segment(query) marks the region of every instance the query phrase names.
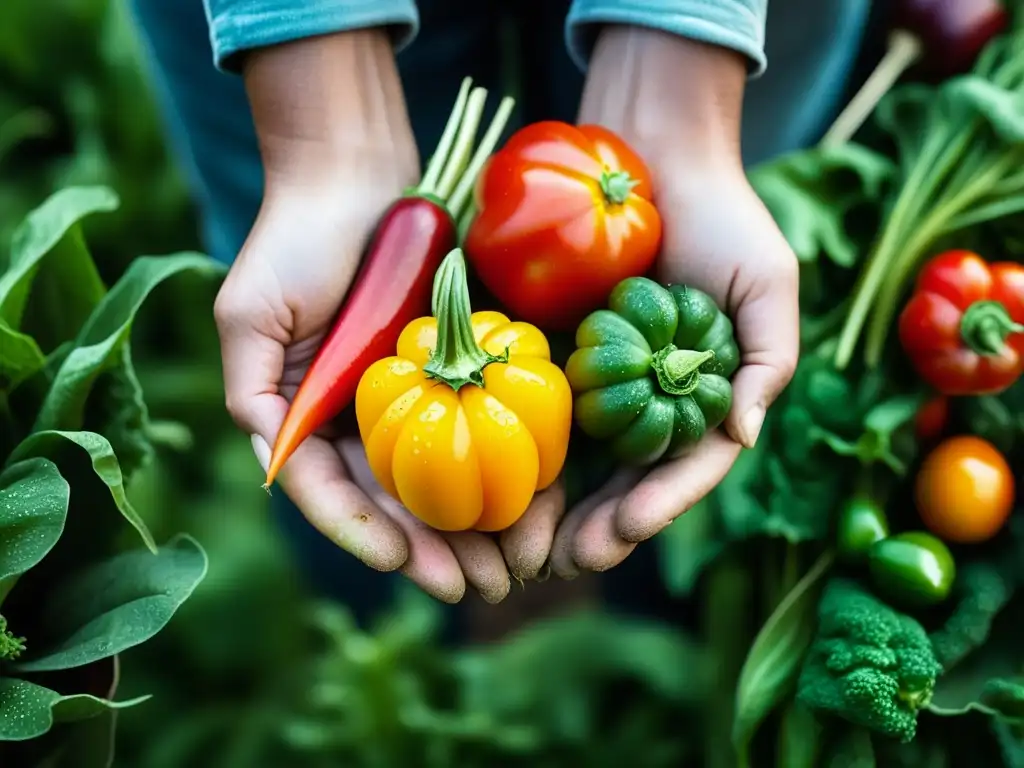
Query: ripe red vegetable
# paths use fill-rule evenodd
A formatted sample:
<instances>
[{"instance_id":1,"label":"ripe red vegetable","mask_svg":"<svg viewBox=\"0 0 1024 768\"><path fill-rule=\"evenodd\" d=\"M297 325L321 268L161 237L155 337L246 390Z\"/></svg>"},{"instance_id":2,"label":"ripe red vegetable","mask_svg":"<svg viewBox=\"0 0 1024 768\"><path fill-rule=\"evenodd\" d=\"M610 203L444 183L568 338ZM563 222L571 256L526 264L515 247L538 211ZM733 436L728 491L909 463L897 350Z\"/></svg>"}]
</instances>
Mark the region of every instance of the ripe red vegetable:
<instances>
[{"instance_id":1,"label":"ripe red vegetable","mask_svg":"<svg viewBox=\"0 0 1024 768\"><path fill-rule=\"evenodd\" d=\"M475 140L487 93L482 87L470 91L471 79L464 79L456 104L420 184L390 206L381 218L350 291L344 301L338 317L301 382L273 446L265 484L268 489L284 464L305 438L337 415L353 401L360 377L372 363L391 354L404 327L415 318L429 314L434 274L444 257L458 245L457 222L469 200L476 176L495 146L511 112L514 100L505 97L471 160L467 160Z\"/></svg>"},{"instance_id":2,"label":"ripe red vegetable","mask_svg":"<svg viewBox=\"0 0 1024 768\"><path fill-rule=\"evenodd\" d=\"M1013 384L1024 370L1024 265L1013 263L988 263L975 253L954 249L930 259L919 273L915 292L904 308L899 321L899 336L905 352L921 377L942 394L954 396L998 393Z\"/></svg>"},{"instance_id":3,"label":"ripe red vegetable","mask_svg":"<svg viewBox=\"0 0 1024 768\"><path fill-rule=\"evenodd\" d=\"M529 125L516 132L486 166L477 185L477 214L466 235L464 249L482 283L518 318L549 330L572 330L588 313L603 306L613 288L624 278L643 275L652 265L660 247L662 227L660 217L651 200L653 193L650 173L642 159L613 132L595 125L574 126L552 120Z\"/></svg>"},{"instance_id":4,"label":"ripe red vegetable","mask_svg":"<svg viewBox=\"0 0 1024 768\"><path fill-rule=\"evenodd\" d=\"M899 0L893 4L890 36L886 53L869 77L836 119L820 143L826 146L833 146L847 142L865 121L878 103L908 68L917 63L930 75L946 77L969 70L985 45L1005 29L1010 21L1004 3L999 0Z\"/></svg>"}]
</instances>

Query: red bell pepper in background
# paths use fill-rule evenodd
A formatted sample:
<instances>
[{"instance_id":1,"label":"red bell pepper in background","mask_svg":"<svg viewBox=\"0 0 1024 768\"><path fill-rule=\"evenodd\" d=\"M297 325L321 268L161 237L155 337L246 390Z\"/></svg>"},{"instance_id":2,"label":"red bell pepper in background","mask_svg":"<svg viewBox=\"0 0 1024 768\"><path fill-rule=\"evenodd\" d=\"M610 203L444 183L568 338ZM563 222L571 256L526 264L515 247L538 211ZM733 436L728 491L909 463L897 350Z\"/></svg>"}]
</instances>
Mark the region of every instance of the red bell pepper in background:
<instances>
[{"instance_id":1,"label":"red bell pepper in background","mask_svg":"<svg viewBox=\"0 0 1024 768\"><path fill-rule=\"evenodd\" d=\"M469 226L463 247L480 280L492 294L522 320L552 330L570 330L591 311L604 306L613 287L627 277L644 275L651 267L660 248L662 224L652 201L651 175L640 157L612 132L597 126L575 126L548 120L521 128L489 161L477 185L477 216Z\"/></svg>"},{"instance_id":2,"label":"red bell pepper in background","mask_svg":"<svg viewBox=\"0 0 1024 768\"><path fill-rule=\"evenodd\" d=\"M970 251L954 250L938 255L925 264L918 277L915 292L903 310L899 323L899 336L905 352L921 377L940 393L951 396L993 394L1003 391L1019 378L1024 369L1024 267L1015 263L989 263Z\"/></svg>"},{"instance_id":3,"label":"red bell pepper in background","mask_svg":"<svg viewBox=\"0 0 1024 768\"><path fill-rule=\"evenodd\" d=\"M456 104L420 184L406 193L385 212L368 247L363 262L338 317L301 382L274 443L265 485L268 489L282 467L303 440L352 403L361 376L373 362L392 354L402 329L413 319L429 314L434 274L444 257L458 245L456 223L470 199L475 178L495 146L511 112L514 101L505 97L472 159L468 159L475 140L487 93L482 87L470 91L471 79L464 79Z\"/></svg>"}]
</instances>

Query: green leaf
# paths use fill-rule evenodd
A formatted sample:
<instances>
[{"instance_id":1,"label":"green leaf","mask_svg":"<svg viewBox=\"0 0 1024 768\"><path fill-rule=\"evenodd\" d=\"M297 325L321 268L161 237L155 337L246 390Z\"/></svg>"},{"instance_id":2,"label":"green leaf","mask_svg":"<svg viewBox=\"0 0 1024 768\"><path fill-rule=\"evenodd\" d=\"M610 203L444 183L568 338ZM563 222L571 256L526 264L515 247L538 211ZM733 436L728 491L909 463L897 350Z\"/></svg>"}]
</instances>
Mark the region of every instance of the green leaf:
<instances>
[{"instance_id":1,"label":"green leaf","mask_svg":"<svg viewBox=\"0 0 1024 768\"><path fill-rule=\"evenodd\" d=\"M732 741L740 755L746 754L759 724L794 689L804 655L814 636L816 610L822 579L830 570L834 557L830 551L823 554L784 598L763 626L752 644L742 669L737 687Z\"/></svg>"},{"instance_id":2,"label":"green leaf","mask_svg":"<svg viewBox=\"0 0 1024 768\"><path fill-rule=\"evenodd\" d=\"M0 164L4 161L14 147L27 139L47 136L53 129L54 125L50 115L41 109L33 108L26 108L8 117L0 123Z\"/></svg>"},{"instance_id":3,"label":"green leaf","mask_svg":"<svg viewBox=\"0 0 1024 768\"><path fill-rule=\"evenodd\" d=\"M0 317L0 349L4 350L0 358L0 390L11 389L40 370L45 366L45 357L35 340L30 336L13 329Z\"/></svg>"},{"instance_id":4,"label":"green leaf","mask_svg":"<svg viewBox=\"0 0 1024 768\"><path fill-rule=\"evenodd\" d=\"M109 711L135 706L148 700L151 696L142 696L123 701L112 701L85 694L62 695L55 691L33 683L16 678L0 677L0 741L19 741L36 738L48 732L55 722L75 722L95 717Z\"/></svg>"},{"instance_id":5,"label":"green leaf","mask_svg":"<svg viewBox=\"0 0 1024 768\"><path fill-rule=\"evenodd\" d=\"M112 367L117 361L116 355L128 338L135 315L150 292L164 280L185 270L208 274L219 274L223 269L207 256L196 253L183 253L164 257L141 257L135 260L115 286L109 291L91 315L79 334L75 347L64 359L37 417L34 431L52 429L75 430L81 428L84 417L84 407L94 381L100 373Z\"/></svg>"},{"instance_id":6,"label":"green leaf","mask_svg":"<svg viewBox=\"0 0 1024 768\"><path fill-rule=\"evenodd\" d=\"M802 262L815 262L822 253L837 264L848 268L859 262L863 248L847 232L846 217L860 204L876 200L894 173L894 165L885 157L861 146L849 143L838 147L809 149L791 153L756 167L749 172L750 182L772 214L793 250Z\"/></svg>"},{"instance_id":7,"label":"green leaf","mask_svg":"<svg viewBox=\"0 0 1024 768\"><path fill-rule=\"evenodd\" d=\"M29 458L8 466L0 475L0 580L24 573L41 561L58 541L64 528L70 496L70 488L55 464L44 458Z\"/></svg>"},{"instance_id":8,"label":"green leaf","mask_svg":"<svg viewBox=\"0 0 1024 768\"><path fill-rule=\"evenodd\" d=\"M77 223L90 213L114 211L118 205L118 199L113 190L103 187L69 187L56 192L31 213L13 235L9 267L0 277L0 316L14 329L19 330L33 280L41 260L67 238L81 242L81 233Z\"/></svg>"},{"instance_id":9,"label":"green leaf","mask_svg":"<svg viewBox=\"0 0 1024 768\"><path fill-rule=\"evenodd\" d=\"M23 680L7 677L0 677L0 741L21 741L38 737L49 731L53 724L52 707L62 697L55 691Z\"/></svg>"},{"instance_id":10,"label":"green leaf","mask_svg":"<svg viewBox=\"0 0 1024 768\"><path fill-rule=\"evenodd\" d=\"M25 659L12 666L17 671L50 671L77 667L108 657L145 642L163 628L205 575L208 559L199 544L188 536L181 535L172 540L155 555L147 551L134 551L115 556L56 586L53 591L53 598L45 609L47 635L62 638L50 647L35 654L32 647Z\"/></svg>"},{"instance_id":11,"label":"green leaf","mask_svg":"<svg viewBox=\"0 0 1024 768\"><path fill-rule=\"evenodd\" d=\"M973 75L969 75L952 79L941 87L939 93L946 109L950 112L973 113L986 121L999 139L1009 145L1024 143L1024 93L1017 89L1004 88L988 79Z\"/></svg>"},{"instance_id":12,"label":"green leaf","mask_svg":"<svg viewBox=\"0 0 1024 768\"><path fill-rule=\"evenodd\" d=\"M62 449L70 443L88 452L94 472L108 487L119 511L140 535L147 548L152 552L156 553L156 545L148 528L127 497L118 460L109 441L100 434L82 431L77 432L53 430L33 433L15 449L8 461L16 461L35 456L42 456L54 459L58 458Z\"/></svg>"}]
</instances>

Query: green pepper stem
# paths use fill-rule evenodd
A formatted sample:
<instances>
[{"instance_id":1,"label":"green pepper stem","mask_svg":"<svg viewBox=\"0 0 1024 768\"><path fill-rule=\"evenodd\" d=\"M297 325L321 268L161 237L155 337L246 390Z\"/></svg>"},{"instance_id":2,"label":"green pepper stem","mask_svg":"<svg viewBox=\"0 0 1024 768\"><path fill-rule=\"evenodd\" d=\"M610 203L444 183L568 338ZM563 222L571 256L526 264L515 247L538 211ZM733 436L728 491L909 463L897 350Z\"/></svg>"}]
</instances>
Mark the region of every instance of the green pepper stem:
<instances>
[{"instance_id":1,"label":"green pepper stem","mask_svg":"<svg viewBox=\"0 0 1024 768\"><path fill-rule=\"evenodd\" d=\"M666 393L677 396L690 395L700 383L700 368L715 357L714 351L681 350L670 344L653 355L652 365L660 386Z\"/></svg>"},{"instance_id":2,"label":"green pepper stem","mask_svg":"<svg viewBox=\"0 0 1024 768\"><path fill-rule=\"evenodd\" d=\"M1024 332L1024 326L1013 321L1006 309L999 301L976 301L969 306L963 315L960 328L961 336L965 344L977 354L987 356L998 356L1004 351L1007 337L1012 334Z\"/></svg>"},{"instance_id":3,"label":"green pepper stem","mask_svg":"<svg viewBox=\"0 0 1024 768\"><path fill-rule=\"evenodd\" d=\"M509 361L507 352L502 356L494 356L484 351L475 340L471 320L471 308L465 260L462 250L457 248L449 253L442 262L435 276L432 297L433 313L437 323L437 344L423 371L429 377L449 385L456 391L468 383L483 387L483 368L492 363Z\"/></svg>"},{"instance_id":4,"label":"green pepper stem","mask_svg":"<svg viewBox=\"0 0 1024 768\"><path fill-rule=\"evenodd\" d=\"M453 110L450 115L436 149L430 160L420 183L415 191L421 194L435 194L442 172L448 160L457 133L465 111L472 82L471 78L465 77L462 82Z\"/></svg>"},{"instance_id":5,"label":"green pepper stem","mask_svg":"<svg viewBox=\"0 0 1024 768\"><path fill-rule=\"evenodd\" d=\"M627 171L605 171L601 176L599 182L601 190L609 204L621 205L626 201L639 181L631 178Z\"/></svg>"}]
</instances>

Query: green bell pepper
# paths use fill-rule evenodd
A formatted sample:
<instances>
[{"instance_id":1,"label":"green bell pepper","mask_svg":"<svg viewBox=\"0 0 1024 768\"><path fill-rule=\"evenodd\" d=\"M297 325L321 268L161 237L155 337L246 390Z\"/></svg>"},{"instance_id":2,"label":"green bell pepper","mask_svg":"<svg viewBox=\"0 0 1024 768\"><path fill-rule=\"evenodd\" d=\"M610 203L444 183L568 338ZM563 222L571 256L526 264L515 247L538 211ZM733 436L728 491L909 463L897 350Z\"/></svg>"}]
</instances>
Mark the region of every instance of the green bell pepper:
<instances>
[{"instance_id":1,"label":"green bell pepper","mask_svg":"<svg viewBox=\"0 0 1024 768\"><path fill-rule=\"evenodd\" d=\"M739 366L739 351L734 338L732 322L706 293L686 286L673 285L666 288L647 278L634 277L621 281L610 294L609 308L595 311L583 320L576 333L576 348L566 364L566 374L575 396L574 415L579 428L592 438L610 441L610 450L620 462L640 466L678 455L724 421L731 407L732 390L729 378Z\"/></svg>"}]
</instances>

